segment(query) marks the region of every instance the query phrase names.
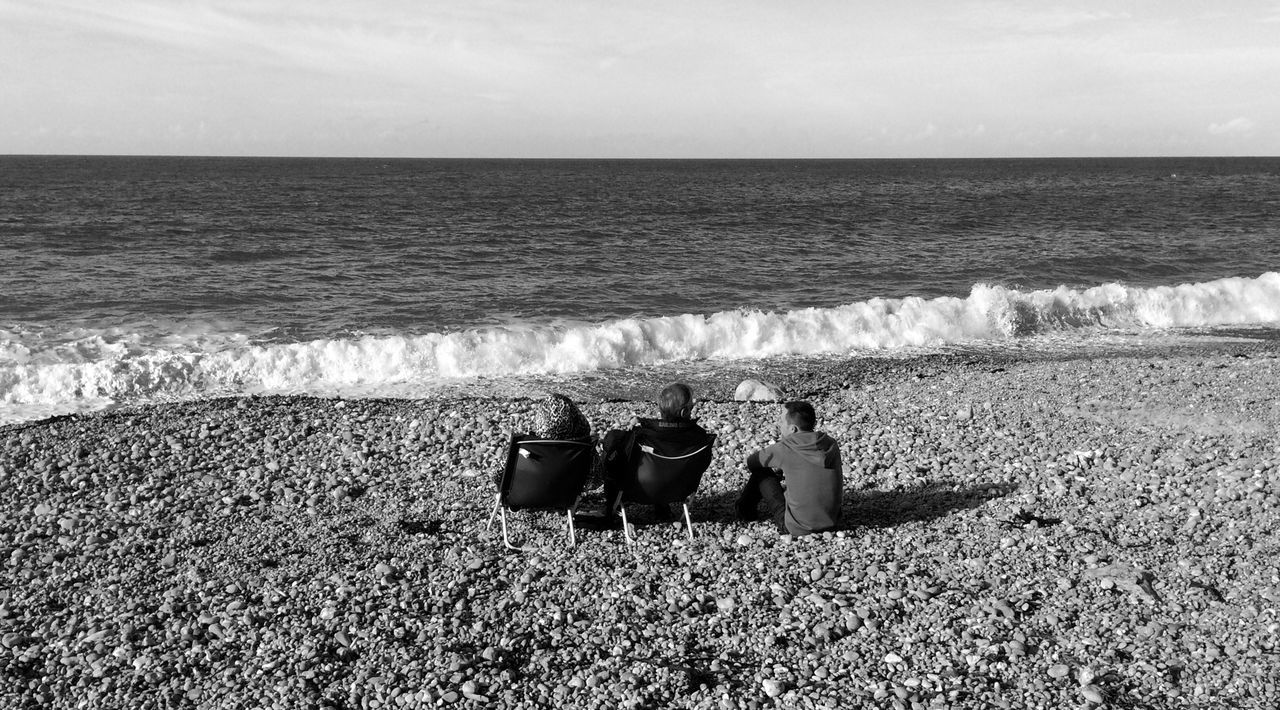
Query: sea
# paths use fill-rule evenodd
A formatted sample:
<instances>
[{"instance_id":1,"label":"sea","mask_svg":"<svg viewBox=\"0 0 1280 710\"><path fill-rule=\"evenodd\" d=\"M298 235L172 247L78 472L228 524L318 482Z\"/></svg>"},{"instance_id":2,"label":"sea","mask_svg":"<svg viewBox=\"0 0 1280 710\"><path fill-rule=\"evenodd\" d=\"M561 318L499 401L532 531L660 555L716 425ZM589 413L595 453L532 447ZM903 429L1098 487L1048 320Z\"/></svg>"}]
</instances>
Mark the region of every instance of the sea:
<instances>
[{"instance_id":1,"label":"sea","mask_svg":"<svg viewBox=\"0 0 1280 710\"><path fill-rule=\"evenodd\" d=\"M712 369L780 358L908 357L960 348L1076 349L1134 339L1236 337L1242 330L1280 328L1280 158L884 160L487 160L0 156L0 424L156 402L255 394L416 397L456 391L502 391L503 383L605 381L639 368Z\"/></svg>"}]
</instances>

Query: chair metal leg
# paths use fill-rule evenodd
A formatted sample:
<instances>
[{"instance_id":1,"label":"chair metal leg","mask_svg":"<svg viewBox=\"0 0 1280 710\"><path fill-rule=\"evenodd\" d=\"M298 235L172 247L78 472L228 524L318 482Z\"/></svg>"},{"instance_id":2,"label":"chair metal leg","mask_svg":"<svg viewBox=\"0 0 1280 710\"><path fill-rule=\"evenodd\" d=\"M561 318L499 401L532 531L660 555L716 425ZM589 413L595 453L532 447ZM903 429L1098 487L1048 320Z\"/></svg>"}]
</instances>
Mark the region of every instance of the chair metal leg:
<instances>
[{"instance_id":1,"label":"chair metal leg","mask_svg":"<svg viewBox=\"0 0 1280 710\"><path fill-rule=\"evenodd\" d=\"M629 546L636 544L630 533L630 526L628 522L625 506L621 505L619 507L621 512L623 531L626 542Z\"/></svg>"},{"instance_id":2,"label":"chair metal leg","mask_svg":"<svg viewBox=\"0 0 1280 710\"><path fill-rule=\"evenodd\" d=\"M509 541L507 523L505 513L505 509L499 508L499 516L500 520L504 546L509 549L520 551L523 549L514 545Z\"/></svg>"},{"instance_id":3,"label":"chair metal leg","mask_svg":"<svg viewBox=\"0 0 1280 710\"><path fill-rule=\"evenodd\" d=\"M519 546L514 544L510 541L509 536L506 515L506 508L499 506L496 511L499 519L502 532L503 543L506 548L514 551L523 552L536 552L540 548L528 546ZM576 541L574 538L573 521L571 516L570 521L570 531L571 541L576 547Z\"/></svg>"},{"instance_id":4,"label":"chair metal leg","mask_svg":"<svg viewBox=\"0 0 1280 710\"><path fill-rule=\"evenodd\" d=\"M486 532L490 530L496 514L501 506L501 492L495 495L495 504L492 510L485 527Z\"/></svg>"},{"instance_id":5,"label":"chair metal leg","mask_svg":"<svg viewBox=\"0 0 1280 710\"><path fill-rule=\"evenodd\" d=\"M521 546L514 545L509 539L506 522L505 508L501 508L499 514L503 535L504 546L508 549L520 552L532 552L537 551L537 547Z\"/></svg>"},{"instance_id":6,"label":"chair metal leg","mask_svg":"<svg viewBox=\"0 0 1280 710\"><path fill-rule=\"evenodd\" d=\"M571 547L576 547L576 539L574 521L574 512L571 507L567 512L568 529Z\"/></svg>"},{"instance_id":7,"label":"chair metal leg","mask_svg":"<svg viewBox=\"0 0 1280 710\"><path fill-rule=\"evenodd\" d=\"M688 538L692 542L694 538L691 521L687 503L682 503Z\"/></svg>"}]
</instances>

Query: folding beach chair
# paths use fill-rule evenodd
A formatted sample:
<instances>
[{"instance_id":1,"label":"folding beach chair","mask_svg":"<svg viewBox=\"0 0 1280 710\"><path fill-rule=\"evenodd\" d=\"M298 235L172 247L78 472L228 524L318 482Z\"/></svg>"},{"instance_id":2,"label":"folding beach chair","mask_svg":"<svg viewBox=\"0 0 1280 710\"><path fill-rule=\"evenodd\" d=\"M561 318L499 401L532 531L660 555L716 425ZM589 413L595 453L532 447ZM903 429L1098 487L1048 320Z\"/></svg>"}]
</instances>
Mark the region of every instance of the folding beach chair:
<instances>
[{"instance_id":1,"label":"folding beach chair","mask_svg":"<svg viewBox=\"0 0 1280 710\"><path fill-rule=\"evenodd\" d=\"M590 473L595 455L594 444L591 439L571 440L540 439L517 434L512 436L505 469L500 480L493 508L486 529L491 528L495 514L500 517L504 544L508 549L526 550L510 543L505 512L523 510L562 510L566 513L570 545L575 546L574 510Z\"/></svg>"},{"instance_id":2,"label":"folding beach chair","mask_svg":"<svg viewBox=\"0 0 1280 710\"><path fill-rule=\"evenodd\" d=\"M628 545L635 544L628 522L626 504L663 505L677 503L681 504L689 540L694 539L687 501L698 489L703 475L711 462L715 435L708 435L704 444L679 452L661 452L648 445L639 445L632 458L635 463L622 475L618 494L625 539Z\"/></svg>"}]
</instances>

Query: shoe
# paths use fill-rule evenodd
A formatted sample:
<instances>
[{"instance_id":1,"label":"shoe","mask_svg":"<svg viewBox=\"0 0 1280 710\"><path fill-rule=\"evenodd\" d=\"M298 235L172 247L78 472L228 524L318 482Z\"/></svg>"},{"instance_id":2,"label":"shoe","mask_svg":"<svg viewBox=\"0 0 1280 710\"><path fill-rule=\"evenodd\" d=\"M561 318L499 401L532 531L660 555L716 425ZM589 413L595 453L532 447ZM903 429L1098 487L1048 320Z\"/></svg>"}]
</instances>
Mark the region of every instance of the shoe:
<instances>
[{"instance_id":1,"label":"shoe","mask_svg":"<svg viewBox=\"0 0 1280 710\"><path fill-rule=\"evenodd\" d=\"M759 516L758 503L753 503L740 497L735 504L736 515L740 521L751 522L758 520Z\"/></svg>"}]
</instances>

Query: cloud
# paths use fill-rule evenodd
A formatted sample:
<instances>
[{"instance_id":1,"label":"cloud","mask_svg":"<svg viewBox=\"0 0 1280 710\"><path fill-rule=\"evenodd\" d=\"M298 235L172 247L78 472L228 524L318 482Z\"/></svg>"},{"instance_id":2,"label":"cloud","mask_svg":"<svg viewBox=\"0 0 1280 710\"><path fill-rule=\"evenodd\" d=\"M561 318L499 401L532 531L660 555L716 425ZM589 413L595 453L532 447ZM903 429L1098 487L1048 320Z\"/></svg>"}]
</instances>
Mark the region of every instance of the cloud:
<instances>
[{"instance_id":1,"label":"cloud","mask_svg":"<svg viewBox=\"0 0 1280 710\"><path fill-rule=\"evenodd\" d=\"M1208 128L1209 133L1216 135L1230 135L1248 133L1254 128L1255 124L1251 119L1244 117L1238 117L1224 123L1212 123Z\"/></svg>"},{"instance_id":2,"label":"cloud","mask_svg":"<svg viewBox=\"0 0 1280 710\"><path fill-rule=\"evenodd\" d=\"M1002 2L981 3L970 6L971 17L977 20L981 27L991 30L1037 35L1074 31L1100 24L1125 22L1133 19L1132 14L1125 12L1094 11L1071 9L1060 7L1039 7L1031 5Z\"/></svg>"},{"instance_id":3,"label":"cloud","mask_svg":"<svg viewBox=\"0 0 1280 710\"><path fill-rule=\"evenodd\" d=\"M622 4L470 0L466 2L285 0L0 0L0 66L15 68L0 85L0 130L27 137L42 125L64 135L89 115L111 132L111 140L58 145L51 139L0 140L0 153L45 150L236 152L449 155L654 155L927 154L1168 153L1148 132L1177 131L1193 150L1275 152L1270 116L1280 113L1280 103L1265 77L1280 73L1280 53L1263 18L1280 19L1280 0L1263 0L1252 11L1220 10L1215 18L1180 3L1028 3L1006 0L886 4L806 3L809 13L789 12L774 3L664 0ZM867 149L857 137L888 127ZM394 143L369 140L397 126ZM208 133L197 140L196 122L207 121Z\"/></svg>"}]
</instances>

